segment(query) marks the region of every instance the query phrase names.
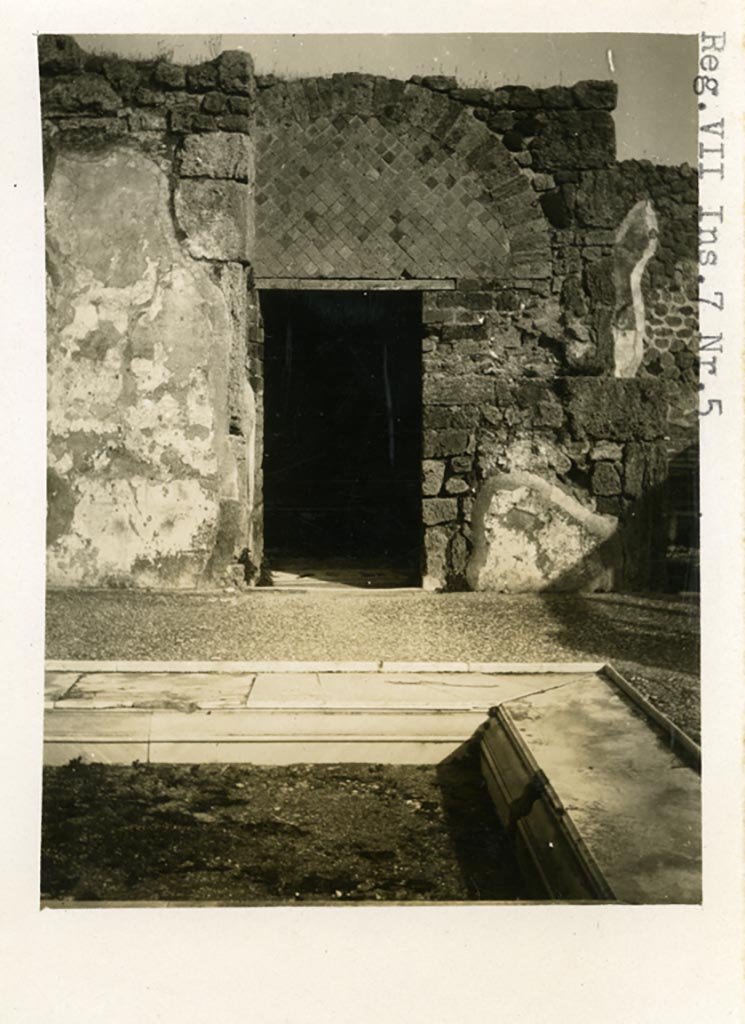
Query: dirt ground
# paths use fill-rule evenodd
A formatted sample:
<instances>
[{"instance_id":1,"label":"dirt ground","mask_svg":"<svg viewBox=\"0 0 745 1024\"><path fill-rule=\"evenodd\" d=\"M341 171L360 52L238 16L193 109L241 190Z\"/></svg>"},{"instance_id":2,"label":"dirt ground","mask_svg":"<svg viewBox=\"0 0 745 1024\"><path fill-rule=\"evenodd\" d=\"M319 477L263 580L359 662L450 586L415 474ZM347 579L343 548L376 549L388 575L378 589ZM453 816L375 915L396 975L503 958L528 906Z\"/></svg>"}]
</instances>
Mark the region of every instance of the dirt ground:
<instances>
[{"instance_id":1,"label":"dirt ground","mask_svg":"<svg viewBox=\"0 0 745 1024\"><path fill-rule=\"evenodd\" d=\"M473 754L435 766L373 765L298 765L278 768L243 765L85 765L77 761L44 771L42 858L42 899L73 901L237 901L247 904L359 901L466 901L519 899L524 892L506 835L500 828Z\"/></svg>"}]
</instances>

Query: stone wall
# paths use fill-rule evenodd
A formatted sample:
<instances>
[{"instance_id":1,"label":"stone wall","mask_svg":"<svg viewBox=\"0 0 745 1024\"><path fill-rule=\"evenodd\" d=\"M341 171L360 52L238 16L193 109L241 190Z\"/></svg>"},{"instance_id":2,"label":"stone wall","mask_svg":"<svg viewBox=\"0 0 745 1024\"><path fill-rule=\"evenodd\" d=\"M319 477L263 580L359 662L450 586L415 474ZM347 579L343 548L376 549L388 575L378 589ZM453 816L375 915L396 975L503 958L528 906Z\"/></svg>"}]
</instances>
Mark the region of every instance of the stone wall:
<instances>
[{"instance_id":1,"label":"stone wall","mask_svg":"<svg viewBox=\"0 0 745 1024\"><path fill-rule=\"evenodd\" d=\"M572 87L461 89L453 79L432 77L401 83L364 75L339 75L330 80L258 79L257 274L284 277L448 278L455 289L423 293L424 453L423 475L424 585L527 589L664 585L665 518L671 498L666 486L669 459L695 445L697 364L697 177L690 168L658 167L643 161L615 161L614 83L581 82ZM486 225L487 255L477 255L467 239L477 224ZM526 237L530 253L517 272L511 255ZM453 218L440 234L443 207Z\"/></svg>"},{"instance_id":2,"label":"stone wall","mask_svg":"<svg viewBox=\"0 0 745 1024\"><path fill-rule=\"evenodd\" d=\"M41 37L39 46L46 182L49 365L48 378L48 577L51 584L185 587L250 577L261 558L260 539L253 523L256 411L247 373L247 337L252 310L249 287L253 240L253 142L250 131L255 85L250 58L237 52L188 70L162 61L138 63L86 55L67 37Z\"/></svg>"},{"instance_id":3,"label":"stone wall","mask_svg":"<svg viewBox=\"0 0 745 1024\"><path fill-rule=\"evenodd\" d=\"M546 307L540 295L494 289L490 291L462 290L425 295L424 386L424 505L426 573L431 585L468 585L479 589L608 588L623 584L647 585L653 568L649 556L661 543L650 511L641 516L640 502L665 483L668 454L668 420L679 399L672 383L657 379L616 379L587 364L588 373L579 373L560 345L543 335L541 316ZM491 521L500 502L484 503L483 496L503 487L511 493L500 498L507 527ZM625 541L608 542L620 523L626 524ZM531 503L541 508L524 513L527 486ZM521 491L514 491L515 474L521 474ZM519 554L528 536L532 551ZM518 549L509 555L511 536Z\"/></svg>"},{"instance_id":4,"label":"stone wall","mask_svg":"<svg viewBox=\"0 0 745 1024\"><path fill-rule=\"evenodd\" d=\"M652 211L653 250L640 280L644 341L640 362L633 375L678 382L677 401L671 412L677 424L695 432L697 400L698 352L697 174L689 167L660 167L645 161L623 161L610 168L579 173L576 182L564 182L546 195L559 203L561 225L554 230L554 285L564 309L580 317L595 317L600 339L607 330L602 317L611 318L611 337L614 323L622 327L624 282L618 280L617 273L624 265L624 252L616 237L629 213L644 202ZM627 285L631 264L625 274ZM641 251L643 238L636 248Z\"/></svg>"},{"instance_id":5,"label":"stone wall","mask_svg":"<svg viewBox=\"0 0 745 1024\"><path fill-rule=\"evenodd\" d=\"M463 89L452 79L433 77L402 82L356 74L287 82L254 76L246 54L227 54L195 68L90 57L63 37L42 37L40 48L47 171L50 323L50 578L53 582L188 585L236 574L253 581L262 558L262 327L254 280L336 279L443 280L443 289L422 292L423 432L422 504L424 585L522 591L663 586L671 509L669 462L694 450L697 442L697 177L691 169L615 160L614 83L581 81L572 87Z\"/></svg>"}]
</instances>

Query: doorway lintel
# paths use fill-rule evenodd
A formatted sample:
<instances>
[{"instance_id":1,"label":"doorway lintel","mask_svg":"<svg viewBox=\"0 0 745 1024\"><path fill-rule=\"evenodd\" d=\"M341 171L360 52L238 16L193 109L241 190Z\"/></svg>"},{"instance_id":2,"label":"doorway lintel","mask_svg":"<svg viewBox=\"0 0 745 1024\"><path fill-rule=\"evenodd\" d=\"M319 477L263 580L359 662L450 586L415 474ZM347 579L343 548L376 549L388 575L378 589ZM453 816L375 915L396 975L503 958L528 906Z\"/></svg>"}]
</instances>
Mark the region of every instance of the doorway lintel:
<instances>
[{"instance_id":1,"label":"doorway lintel","mask_svg":"<svg viewBox=\"0 0 745 1024\"><path fill-rule=\"evenodd\" d=\"M337 279L325 278L321 279L303 278L256 278L254 284L258 290L277 290L294 291L303 290L318 291L322 290L345 291L436 291L455 290L456 280L451 278L443 279Z\"/></svg>"}]
</instances>

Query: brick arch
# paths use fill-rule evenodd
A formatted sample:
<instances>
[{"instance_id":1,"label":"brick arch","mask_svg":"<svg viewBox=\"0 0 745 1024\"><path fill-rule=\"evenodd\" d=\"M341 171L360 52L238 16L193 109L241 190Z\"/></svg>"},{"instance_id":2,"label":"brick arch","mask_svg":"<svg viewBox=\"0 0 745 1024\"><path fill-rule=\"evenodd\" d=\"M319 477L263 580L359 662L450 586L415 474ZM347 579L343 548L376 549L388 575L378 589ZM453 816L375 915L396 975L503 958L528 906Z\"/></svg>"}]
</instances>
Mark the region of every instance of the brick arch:
<instances>
[{"instance_id":1,"label":"brick arch","mask_svg":"<svg viewBox=\"0 0 745 1024\"><path fill-rule=\"evenodd\" d=\"M468 107L419 85L363 76L346 75L271 85L259 92L256 169L256 212L257 238L254 268L257 277L340 278L484 278L505 281L529 277L550 258L547 225L534 192L505 147Z\"/></svg>"}]
</instances>

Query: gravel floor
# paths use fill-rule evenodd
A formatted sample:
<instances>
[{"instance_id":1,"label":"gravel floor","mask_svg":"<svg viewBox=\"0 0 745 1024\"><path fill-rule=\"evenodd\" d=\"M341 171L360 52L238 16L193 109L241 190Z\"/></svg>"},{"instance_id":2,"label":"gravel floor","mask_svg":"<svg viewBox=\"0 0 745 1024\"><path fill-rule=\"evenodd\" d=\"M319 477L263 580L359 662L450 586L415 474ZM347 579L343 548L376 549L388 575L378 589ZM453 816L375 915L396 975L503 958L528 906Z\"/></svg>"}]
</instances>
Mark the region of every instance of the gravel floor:
<instances>
[{"instance_id":1,"label":"gravel floor","mask_svg":"<svg viewBox=\"0 0 745 1024\"><path fill-rule=\"evenodd\" d=\"M700 727L698 606L691 600L654 600L614 595L587 596L395 593L377 594L272 592L267 590L237 594L176 594L97 591L50 591L47 602L47 657L56 659L217 660L490 660L508 662L603 660L612 662L653 702L696 740Z\"/></svg>"}]
</instances>

